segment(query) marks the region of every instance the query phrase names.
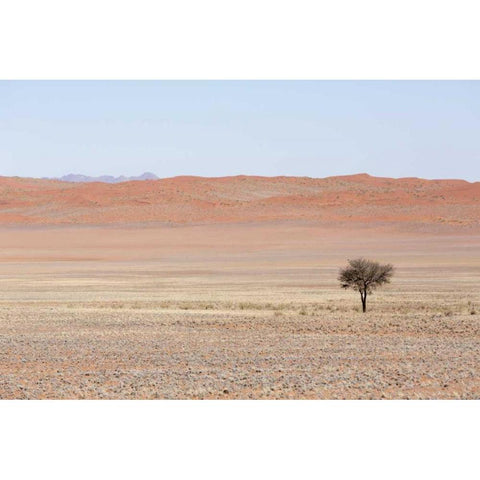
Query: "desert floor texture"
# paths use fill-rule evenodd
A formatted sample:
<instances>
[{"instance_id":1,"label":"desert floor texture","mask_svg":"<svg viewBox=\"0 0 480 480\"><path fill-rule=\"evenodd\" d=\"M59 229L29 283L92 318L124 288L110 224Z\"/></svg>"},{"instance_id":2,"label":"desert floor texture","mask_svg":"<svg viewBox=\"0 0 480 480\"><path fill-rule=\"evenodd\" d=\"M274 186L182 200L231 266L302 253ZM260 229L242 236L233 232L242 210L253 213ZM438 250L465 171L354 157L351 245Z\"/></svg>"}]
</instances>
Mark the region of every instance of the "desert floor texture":
<instances>
[{"instance_id":1,"label":"desert floor texture","mask_svg":"<svg viewBox=\"0 0 480 480\"><path fill-rule=\"evenodd\" d=\"M474 228L431 227L422 231L404 226L335 226L310 222L274 222L197 225L77 226L48 226L14 225L0 227L0 399L480 399L480 232ZM367 315L360 312L359 294L341 289L335 277L348 258L360 256L393 263L397 269L392 284L370 296Z\"/></svg>"}]
</instances>

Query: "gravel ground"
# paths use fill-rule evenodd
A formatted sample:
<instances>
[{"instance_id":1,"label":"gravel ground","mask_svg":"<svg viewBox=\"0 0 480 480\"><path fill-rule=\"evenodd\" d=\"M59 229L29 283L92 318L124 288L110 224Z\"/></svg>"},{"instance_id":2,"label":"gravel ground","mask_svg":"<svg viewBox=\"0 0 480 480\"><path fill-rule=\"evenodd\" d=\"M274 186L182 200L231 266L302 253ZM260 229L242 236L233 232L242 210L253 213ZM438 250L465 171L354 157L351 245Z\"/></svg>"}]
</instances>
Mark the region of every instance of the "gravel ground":
<instances>
[{"instance_id":1,"label":"gravel ground","mask_svg":"<svg viewBox=\"0 0 480 480\"><path fill-rule=\"evenodd\" d=\"M296 312L232 311L198 311L152 310L126 307L122 310L105 308L11 307L3 305L0 314L0 397L4 399L199 399L206 398L229 399L381 399L467 399L480 398L480 316L468 314L434 315L427 313L417 314L373 313L365 315L345 312L300 314Z\"/></svg>"}]
</instances>

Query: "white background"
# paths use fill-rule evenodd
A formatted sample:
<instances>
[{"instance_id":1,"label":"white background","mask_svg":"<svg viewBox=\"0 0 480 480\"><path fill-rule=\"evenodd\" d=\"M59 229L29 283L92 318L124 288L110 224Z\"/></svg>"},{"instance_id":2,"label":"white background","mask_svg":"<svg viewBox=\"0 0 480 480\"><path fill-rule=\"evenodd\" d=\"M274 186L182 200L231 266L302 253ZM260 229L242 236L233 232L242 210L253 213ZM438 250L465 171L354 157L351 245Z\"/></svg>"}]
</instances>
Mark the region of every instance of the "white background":
<instances>
[{"instance_id":1,"label":"white background","mask_svg":"<svg viewBox=\"0 0 480 480\"><path fill-rule=\"evenodd\" d=\"M145 79L150 78L185 79L261 78L304 79L331 78L392 78L399 79L424 78L475 79L479 78L478 45L478 1L472 0L337 0L328 2L316 0L200 0L151 1L99 0L3 0L0 7L0 74L5 78Z\"/></svg>"},{"instance_id":2,"label":"white background","mask_svg":"<svg viewBox=\"0 0 480 480\"><path fill-rule=\"evenodd\" d=\"M4 401L2 405L2 433L0 441L2 478L15 479L32 478L65 479L143 479L147 478L270 479L282 478L295 479L325 478L368 479L459 479L478 478L478 461L479 403L474 401L144 401Z\"/></svg>"},{"instance_id":3,"label":"white background","mask_svg":"<svg viewBox=\"0 0 480 480\"><path fill-rule=\"evenodd\" d=\"M407 1L338 0L334 2L306 1L211 1L94 1L10 0L0 5L0 77L6 79L110 79L191 78L372 79L476 79L480 78L478 12L477 1ZM0 468L2 479L62 479L175 478L244 479L374 478L399 479L478 478L477 446L480 427L479 402L377 401L330 402L320 401L113 402L3 401L0 405Z\"/></svg>"}]
</instances>

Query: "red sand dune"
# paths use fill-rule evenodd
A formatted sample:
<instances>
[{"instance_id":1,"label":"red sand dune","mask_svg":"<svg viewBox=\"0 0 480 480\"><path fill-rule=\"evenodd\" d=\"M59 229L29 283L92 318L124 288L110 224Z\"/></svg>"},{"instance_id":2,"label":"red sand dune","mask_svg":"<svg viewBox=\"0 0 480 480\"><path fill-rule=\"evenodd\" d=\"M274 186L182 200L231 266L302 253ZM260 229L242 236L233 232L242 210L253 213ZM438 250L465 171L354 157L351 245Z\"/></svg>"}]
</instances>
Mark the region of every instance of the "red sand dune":
<instances>
[{"instance_id":1,"label":"red sand dune","mask_svg":"<svg viewBox=\"0 0 480 480\"><path fill-rule=\"evenodd\" d=\"M394 179L373 177L366 174L325 178L240 176L219 178L179 177L148 181L134 181L117 184L95 183L70 183L52 180L0 177L0 224L110 224L133 223L204 223L303 220L322 222L403 223L441 224L472 227L480 225L480 182L472 183L461 180L426 180L415 178Z\"/></svg>"}]
</instances>

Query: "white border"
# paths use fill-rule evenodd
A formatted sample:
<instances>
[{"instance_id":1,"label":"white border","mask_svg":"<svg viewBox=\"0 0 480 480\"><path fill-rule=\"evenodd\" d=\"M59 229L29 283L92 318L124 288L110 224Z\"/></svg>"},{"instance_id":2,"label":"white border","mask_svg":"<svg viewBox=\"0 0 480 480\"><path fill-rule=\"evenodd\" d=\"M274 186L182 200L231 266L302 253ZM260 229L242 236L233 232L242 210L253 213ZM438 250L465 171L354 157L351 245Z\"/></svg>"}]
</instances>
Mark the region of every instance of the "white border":
<instances>
[{"instance_id":1,"label":"white border","mask_svg":"<svg viewBox=\"0 0 480 480\"><path fill-rule=\"evenodd\" d=\"M480 428L480 411L478 401L156 401L5 401L0 404L2 431L0 445L3 478L85 479L134 478L276 479L280 478L429 479L472 478L471 473L478 473L478 432Z\"/></svg>"},{"instance_id":2,"label":"white border","mask_svg":"<svg viewBox=\"0 0 480 480\"><path fill-rule=\"evenodd\" d=\"M0 78L54 79L211 79L296 79L341 78L422 79L426 78L459 79L480 79L480 66L477 60L480 36L478 25L480 4L473 0L405 0L401 1L383 0L295 0L229 0L135 0L4 0L0 8Z\"/></svg>"}]
</instances>

